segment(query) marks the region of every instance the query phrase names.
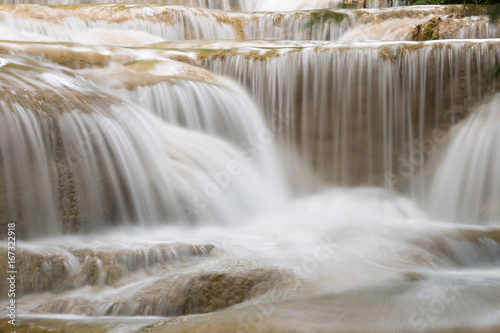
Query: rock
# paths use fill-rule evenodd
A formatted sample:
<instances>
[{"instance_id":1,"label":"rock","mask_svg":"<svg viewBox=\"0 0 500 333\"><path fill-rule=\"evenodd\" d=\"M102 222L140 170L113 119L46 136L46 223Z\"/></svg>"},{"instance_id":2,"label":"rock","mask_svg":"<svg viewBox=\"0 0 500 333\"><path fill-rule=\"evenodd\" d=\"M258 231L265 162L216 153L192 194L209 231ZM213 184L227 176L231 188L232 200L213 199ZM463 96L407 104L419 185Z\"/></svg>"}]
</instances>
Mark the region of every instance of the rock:
<instances>
[{"instance_id":1,"label":"rock","mask_svg":"<svg viewBox=\"0 0 500 333\"><path fill-rule=\"evenodd\" d=\"M127 332L133 332L145 325L151 323L152 319L141 319L139 320L135 318L131 319L124 318L116 319L104 318L106 319L98 319L94 318L77 320L73 319L35 318L26 319L17 317L16 320L16 327L8 323L9 318L0 320L0 332L11 332L14 327L17 333L65 333L69 332L76 333L102 333L118 331L123 331L123 327L127 327Z\"/></svg>"},{"instance_id":2,"label":"rock","mask_svg":"<svg viewBox=\"0 0 500 333\"><path fill-rule=\"evenodd\" d=\"M423 24L416 25L412 33L412 40L417 41L437 40L440 39L439 25L441 22L441 18L433 18Z\"/></svg>"},{"instance_id":3,"label":"rock","mask_svg":"<svg viewBox=\"0 0 500 333\"><path fill-rule=\"evenodd\" d=\"M16 261L18 273L16 282L18 296L31 293L48 292L59 292L87 285L115 285L122 278L140 269L148 269L155 265L162 267L167 264L189 257L200 256L205 256L213 249L213 245L159 244L155 246L137 246L133 248L116 247L112 249L65 248L38 250L17 249L16 254ZM0 273L0 290L4 296L8 287L7 274L5 270ZM7 259L6 250L0 250L0 267L7 267Z\"/></svg>"},{"instance_id":4,"label":"rock","mask_svg":"<svg viewBox=\"0 0 500 333\"><path fill-rule=\"evenodd\" d=\"M257 269L238 273L206 273L191 279L183 292L185 298L183 314L206 313L225 308L248 300L264 294L292 277L289 273L284 273L276 269Z\"/></svg>"},{"instance_id":5,"label":"rock","mask_svg":"<svg viewBox=\"0 0 500 333\"><path fill-rule=\"evenodd\" d=\"M192 314L208 313L233 306L271 292L278 293L282 290L293 290L299 280L290 272L274 268L262 268L235 272L206 272L166 276L143 287L134 293L129 293L118 298L114 296L107 298L100 297L96 298L83 296L73 297L64 296L42 304L35 309L34 313L68 313L91 316L176 316Z\"/></svg>"},{"instance_id":6,"label":"rock","mask_svg":"<svg viewBox=\"0 0 500 333\"><path fill-rule=\"evenodd\" d=\"M343 3L343 7L346 8L353 9L360 8L364 8L365 6L365 0L344 0Z\"/></svg>"}]
</instances>

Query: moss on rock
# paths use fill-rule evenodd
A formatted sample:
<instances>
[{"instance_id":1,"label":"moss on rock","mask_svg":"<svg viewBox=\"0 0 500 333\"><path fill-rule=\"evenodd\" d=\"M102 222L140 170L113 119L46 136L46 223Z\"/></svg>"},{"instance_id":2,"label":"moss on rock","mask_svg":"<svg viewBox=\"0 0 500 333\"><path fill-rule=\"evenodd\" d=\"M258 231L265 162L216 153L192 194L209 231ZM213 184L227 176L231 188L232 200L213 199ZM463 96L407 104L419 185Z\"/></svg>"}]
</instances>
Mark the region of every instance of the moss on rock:
<instances>
[{"instance_id":1,"label":"moss on rock","mask_svg":"<svg viewBox=\"0 0 500 333\"><path fill-rule=\"evenodd\" d=\"M425 23L416 25L412 33L412 40L417 41L421 41L436 40L440 39L440 35L439 26L441 22L441 18L433 18Z\"/></svg>"}]
</instances>

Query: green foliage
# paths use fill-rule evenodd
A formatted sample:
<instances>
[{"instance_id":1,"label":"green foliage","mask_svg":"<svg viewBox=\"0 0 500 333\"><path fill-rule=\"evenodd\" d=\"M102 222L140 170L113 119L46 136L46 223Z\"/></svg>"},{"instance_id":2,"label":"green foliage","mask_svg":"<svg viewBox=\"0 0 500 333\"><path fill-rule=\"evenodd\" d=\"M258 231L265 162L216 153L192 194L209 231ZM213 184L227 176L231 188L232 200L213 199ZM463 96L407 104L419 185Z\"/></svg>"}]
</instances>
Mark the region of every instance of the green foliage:
<instances>
[{"instance_id":1,"label":"green foliage","mask_svg":"<svg viewBox=\"0 0 500 333\"><path fill-rule=\"evenodd\" d=\"M497 5L493 7L490 13L490 18L492 22L496 22L500 17L500 4L497 4Z\"/></svg>"},{"instance_id":2,"label":"green foliage","mask_svg":"<svg viewBox=\"0 0 500 333\"><path fill-rule=\"evenodd\" d=\"M439 19L437 20L431 20L426 24L423 32L423 36L424 40L435 40L439 39L439 33L438 29L439 25Z\"/></svg>"},{"instance_id":3,"label":"green foliage","mask_svg":"<svg viewBox=\"0 0 500 333\"><path fill-rule=\"evenodd\" d=\"M486 87L489 87L493 85L493 84L500 75L500 65L496 65L488 70L482 74L481 80L481 84Z\"/></svg>"},{"instance_id":4,"label":"green foliage","mask_svg":"<svg viewBox=\"0 0 500 333\"><path fill-rule=\"evenodd\" d=\"M312 21L319 22L332 22L332 21L338 24L340 24L347 16L346 14L334 12L335 11L325 10L320 10L316 11L312 11L310 15Z\"/></svg>"},{"instance_id":5,"label":"green foliage","mask_svg":"<svg viewBox=\"0 0 500 333\"><path fill-rule=\"evenodd\" d=\"M424 5L433 4L437 5L444 4L446 0L417 0L413 2L412 5Z\"/></svg>"},{"instance_id":6,"label":"green foliage","mask_svg":"<svg viewBox=\"0 0 500 333\"><path fill-rule=\"evenodd\" d=\"M441 22L441 18L437 17L439 18L434 18L424 23L416 25L412 33L412 40L417 41L421 41L436 40L440 39L440 35L439 26Z\"/></svg>"},{"instance_id":7,"label":"green foliage","mask_svg":"<svg viewBox=\"0 0 500 333\"><path fill-rule=\"evenodd\" d=\"M319 26L326 23L332 23L339 24L343 22L347 17L347 15L343 13L340 13L329 10L318 10L310 12L310 19L304 26L304 28L309 29L315 29Z\"/></svg>"},{"instance_id":8,"label":"green foliage","mask_svg":"<svg viewBox=\"0 0 500 333\"><path fill-rule=\"evenodd\" d=\"M340 6L341 9L358 9L358 5L354 3L349 4L345 3L342 3Z\"/></svg>"}]
</instances>

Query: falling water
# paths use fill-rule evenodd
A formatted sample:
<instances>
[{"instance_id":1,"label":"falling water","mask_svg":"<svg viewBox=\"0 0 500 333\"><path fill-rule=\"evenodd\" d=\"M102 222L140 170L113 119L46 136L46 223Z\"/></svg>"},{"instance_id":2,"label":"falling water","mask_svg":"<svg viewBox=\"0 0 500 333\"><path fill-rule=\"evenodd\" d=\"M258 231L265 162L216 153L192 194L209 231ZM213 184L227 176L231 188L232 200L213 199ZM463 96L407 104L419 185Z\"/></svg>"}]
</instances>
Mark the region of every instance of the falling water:
<instances>
[{"instance_id":1,"label":"falling water","mask_svg":"<svg viewBox=\"0 0 500 333\"><path fill-rule=\"evenodd\" d=\"M439 18L441 34L446 38L496 38L499 34L498 25L491 24L485 16L474 16L459 18L460 7L443 7L431 8L423 6L409 9L396 8L381 10L319 10L284 12L238 13L187 7L158 5L95 5L71 7L43 7L31 5L19 6L1 6L0 29L3 40L29 41L61 41L88 44L114 44L136 46L157 43L165 40L264 39L297 40L412 40L412 33L416 25L425 25L429 20Z\"/></svg>"},{"instance_id":2,"label":"falling water","mask_svg":"<svg viewBox=\"0 0 500 333\"><path fill-rule=\"evenodd\" d=\"M195 0L142 0L136 1L128 0L106 1L98 0L43 0L39 1L27 0L2 0L1 3L8 4L28 4L51 5L86 4L119 3L122 4L159 4L157 3L215 9L232 10L259 11L297 10L302 9L329 8L336 7L343 2L339 0L314 0L310 1L298 0L290 0L285 2L276 0L269 1L259 0Z\"/></svg>"},{"instance_id":3,"label":"falling water","mask_svg":"<svg viewBox=\"0 0 500 333\"><path fill-rule=\"evenodd\" d=\"M250 165L260 164L271 174L276 174L265 158L254 156L244 156L226 143L197 134L191 135L182 129L162 123L136 106L121 101L67 75L10 61L3 60L3 91L1 132L2 190L6 197L2 220L22 220L25 230L32 235L51 234L62 231L89 230L107 225L128 223L155 224L163 220L180 221L188 219L215 220L228 223L240 214L245 215L259 210L281 196L265 199L266 194L250 201L239 201L240 196L235 193L245 188L241 181L247 177L226 178L242 173L250 177L252 187L259 186L258 177ZM205 154L209 147L220 151L222 156ZM228 215L216 213L217 209L224 209ZM262 126L257 115L255 127ZM246 108L250 116L256 109ZM30 98L43 101L34 104ZM273 188L281 188L275 181ZM24 154L27 150L34 154ZM264 200L260 208L258 202Z\"/></svg>"},{"instance_id":4,"label":"falling water","mask_svg":"<svg viewBox=\"0 0 500 333\"><path fill-rule=\"evenodd\" d=\"M379 185L403 187L411 186L410 181L420 165L411 166L406 162L425 140L439 140L445 130L462 116L469 101L481 97L478 74L489 68L499 60L498 43L495 39L484 42L435 42L424 45L413 43L376 42L352 44L323 44L300 47L275 47L271 44L233 50L223 57L205 55L198 61L213 72L232 76L245 86L270 116L277 112L293 122L281 133L287 143L298 144L301 156L311 161L320 175L336 184L347 185Z\"/></svg>"},{"instance_id":5,"label":"falling water","mask_svg":"<svg viewBox=\"0 0 500 333\"><path fill-rule=\"evenodd\" d=\"M11 305L9 270L15 268L16 331L55 330L66 332L398 332L499 331L500 250L497 129L500 98L495 77L500 61L500 31L480 7L446 6L408 6L402 1L298 0L288 1L235 0L95 1L51 0L36 3L0 0L0 192L0 226L5 230L15 224L16 256L12 264L12 246L5 240L0 248L0 304ZM1 317L0 331L12 332L11 318Z\"/></svg>"},{"instance_id":6,"label":"falling water","mask_svg":"<svg viewBox=\"0 0 500 333\"><path fill-rule=\"evenodd\" d=\"M500 189L497 185L500 181L500 177L497 166L500 158L498 145L499 135L499 111L500 95L496 94L490 102L479 107L465 122L458 125L450 139L450 143L436 172L429 198L429 208L431 213L438 218L449 221L459 221L467 223L471 221L486 223L498 223L500 219L500 208L497 203L500 199Z\"/></svg>"}]
</instances>

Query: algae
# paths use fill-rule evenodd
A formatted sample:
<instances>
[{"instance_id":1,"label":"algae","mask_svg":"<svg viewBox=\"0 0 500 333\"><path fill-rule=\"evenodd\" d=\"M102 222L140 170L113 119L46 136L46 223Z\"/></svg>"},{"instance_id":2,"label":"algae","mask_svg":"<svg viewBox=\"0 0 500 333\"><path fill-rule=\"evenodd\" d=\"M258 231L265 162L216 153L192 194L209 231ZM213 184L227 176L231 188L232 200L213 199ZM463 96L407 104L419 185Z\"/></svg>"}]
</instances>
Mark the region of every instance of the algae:
<instances>
[{"instance_id":1,"label":"algae","mask_svg":"<svg viewBox=\"0 0 500 333\"><path fill-rule=\"evenodd\" d=\"M416 25L412 33L412 40L417 41L421 41L436 40L440 39L440 35L439 26L441 22L441 18L439 17L437 18L433 18L426 22L422 24Z\"/></svg>"}]
</instances>

